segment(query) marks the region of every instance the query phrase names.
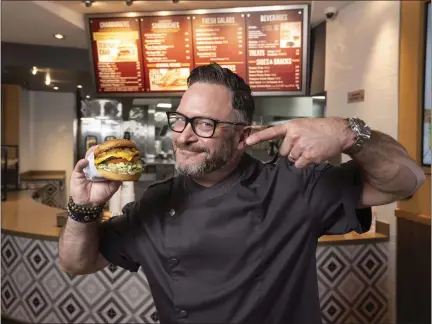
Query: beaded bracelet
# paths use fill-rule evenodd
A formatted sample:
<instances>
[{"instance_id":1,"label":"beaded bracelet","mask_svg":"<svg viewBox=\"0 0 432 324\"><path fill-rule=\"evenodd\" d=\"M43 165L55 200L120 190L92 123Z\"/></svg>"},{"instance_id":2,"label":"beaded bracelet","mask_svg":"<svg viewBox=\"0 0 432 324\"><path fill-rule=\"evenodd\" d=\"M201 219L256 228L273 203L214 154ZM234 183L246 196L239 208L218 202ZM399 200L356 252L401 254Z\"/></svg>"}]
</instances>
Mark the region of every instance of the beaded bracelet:
<instances>
[{"instance_id":1,"label":"beaded bracelet","mask_svg":"<svg viewBox=\"0 0 432 324\"><path fill-rule=\"evenodd\" d=\"M87 222L92 222L98 219L102 214L103 209L103 205L101 206L84 206L78 205L74 203L72 197L70 197L69 200L68 207L67 205L68 216L74 220L78 222L89 223Z\"/></svg>"}]
</instances>

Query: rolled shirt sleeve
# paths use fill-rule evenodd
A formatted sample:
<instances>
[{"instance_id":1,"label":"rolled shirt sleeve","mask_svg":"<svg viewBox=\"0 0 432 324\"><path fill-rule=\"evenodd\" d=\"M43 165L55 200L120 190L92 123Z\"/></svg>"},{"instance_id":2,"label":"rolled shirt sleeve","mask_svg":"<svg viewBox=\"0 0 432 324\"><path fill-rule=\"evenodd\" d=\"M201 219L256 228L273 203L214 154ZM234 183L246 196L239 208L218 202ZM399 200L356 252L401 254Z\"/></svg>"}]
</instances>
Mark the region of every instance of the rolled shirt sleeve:
<instances>
[{"instance_id":1,"label":"rolled shirt sleeve","mask_svg":"<svg viewBox=\"0 0 432 324\"><path fill-rule=\"evenodd\" d=\"M133 272L137 272L140 266L136 247L135 236L134 217L136 217L137 203L133 202L124 206L121 216L115 216L100 224L99 239L99 248L100 252L108 262Z\"/></svg>"},{"instance_id":2,"label":"rolled shirt sleeve","mask_svg":"<svg viewBox=\"0 0 432 324\"><path fill-rule=\"evenodd\" d=\"M339 166L333 166L329 164L321 164L312 166L305 169L302 174L305 186L304 191L307 206L316 219L318 236L332 234L344 234L354 231L361 233L367 232L371 227L372 213L371 208L359 208L363 190L363 180L362 171L359 165L352 160Z\"/></svg>"}]
</instances>

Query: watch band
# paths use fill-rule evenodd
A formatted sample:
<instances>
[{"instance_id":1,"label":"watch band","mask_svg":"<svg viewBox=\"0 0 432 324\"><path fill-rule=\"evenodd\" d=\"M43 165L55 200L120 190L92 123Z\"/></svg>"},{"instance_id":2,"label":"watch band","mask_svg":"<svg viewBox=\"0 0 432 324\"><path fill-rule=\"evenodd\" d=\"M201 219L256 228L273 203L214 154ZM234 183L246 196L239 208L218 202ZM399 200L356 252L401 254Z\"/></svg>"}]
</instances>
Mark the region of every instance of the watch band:
<instances>
[{"instance_id":1,"label":"watch band","mask_svg":"<svg viewBox=\"0 0 432 324\"><path fill-rule=\"evenodd\" d=\"M75 221L83 223L88 223L93 222L97 220L101 217L103 209L103 205L101 206L86 206L78 205L74 203L72 198L70 196L69 201L67 206L68 216Z\"/></svg>"},{"instance_id":2,"label":"watch band","mask_svg":"<svg viewBox=\"0 0 432 324\"><path fill-rule=\"evenodd\" d=\"M354 144L349 148L343 151L343 153L350 155L357 153L361 150L366 142L370 140L371 134L371 130L369 126L362 120L356 117L352 117L354 118L347 118L346 120L348 121L349 127L356 134L356 138Z\"/></svg>"}]
</instances>

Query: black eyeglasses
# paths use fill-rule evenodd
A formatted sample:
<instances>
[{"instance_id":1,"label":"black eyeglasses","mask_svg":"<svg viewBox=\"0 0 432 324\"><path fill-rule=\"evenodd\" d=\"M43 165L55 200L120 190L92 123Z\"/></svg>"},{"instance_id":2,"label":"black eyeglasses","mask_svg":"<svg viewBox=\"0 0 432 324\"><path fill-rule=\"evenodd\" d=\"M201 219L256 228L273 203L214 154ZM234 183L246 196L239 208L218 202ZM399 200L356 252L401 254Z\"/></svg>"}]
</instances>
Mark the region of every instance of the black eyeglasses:
<instances>
[{"instance_id":1,"label":"black eyeglasses","mask_svg":"<svg viewBox=\"0 0 432 324\"><path fill-rule=\"evenodd\" d=\"M176 112L167 112L168 124L169 128L173 131L179 133L183 132L189 122L191 125L193 130L197 136L205 138L209 138L213 136L215 132L216 128L218 124L226 124L242 126L247 126L247 123L238 123L234 122L222 121L206 117L196 117L190 118L180 113Z\"/></svg>"}]
</instances>

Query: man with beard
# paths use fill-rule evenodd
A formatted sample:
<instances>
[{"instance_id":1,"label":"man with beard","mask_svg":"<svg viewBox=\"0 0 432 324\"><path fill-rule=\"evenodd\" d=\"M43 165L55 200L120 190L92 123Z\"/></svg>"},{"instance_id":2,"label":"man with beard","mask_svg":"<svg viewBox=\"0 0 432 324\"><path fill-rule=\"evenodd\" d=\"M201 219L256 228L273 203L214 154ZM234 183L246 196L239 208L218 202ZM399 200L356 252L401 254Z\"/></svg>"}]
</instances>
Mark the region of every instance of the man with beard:
<instances>
[{"instance_id":1,"label":"man with beard","mask_svg":"<svg viewBox=\"0 0 432 324\"><path fill-rule=\"evenodd\" d=\"M94 220L101 207L113 194L121 184L112 182L90 183L81 171L88 163L85 159L77 162L70 184L71 204L88 207L96 214L89 221L73 210L60 239L60 262L63 270L77 274L94 273L112 263L134 272L142 267L148 279L161 323L275 323L321 323L315 256L318 238L324 234L340 234L355 231L361 233L368 230L371 222L370 206L386 204L410 196L424 182L424 174L399 143L387 135L372 130L361 120L331 117L294 120L250 135L254 104L249 86L236 74L215 64L194 68L188 80L188 87L176 112L168 112L168 124L171 130L178 176L150 186L139 200L125 207L122 215L100 224ZM263 164L245 153L245 148L257 142L282 138L279 161ZM336 167L321 162L343 152L350 154L352 161Z\"/></svg>"}]
</instances>

